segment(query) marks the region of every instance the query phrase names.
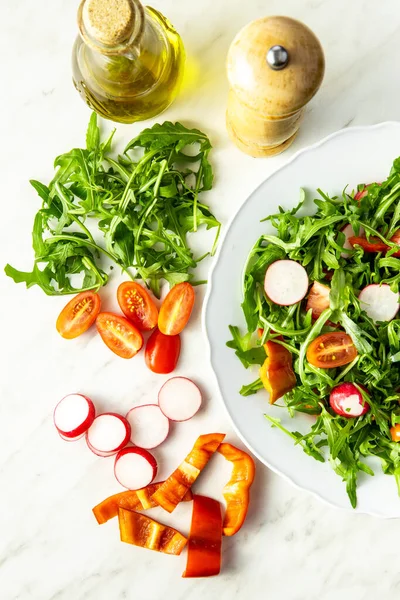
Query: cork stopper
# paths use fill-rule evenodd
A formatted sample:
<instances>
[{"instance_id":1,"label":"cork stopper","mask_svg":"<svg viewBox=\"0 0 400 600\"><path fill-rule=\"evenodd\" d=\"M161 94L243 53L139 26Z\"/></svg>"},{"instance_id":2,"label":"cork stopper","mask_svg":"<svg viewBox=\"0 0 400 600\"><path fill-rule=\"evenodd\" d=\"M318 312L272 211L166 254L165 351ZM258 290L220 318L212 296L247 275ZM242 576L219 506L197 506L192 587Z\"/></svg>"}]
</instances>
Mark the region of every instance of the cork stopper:
<instances>
[{"instance_id":1,"label":"cork stopper","mask_svg":"<svg viewBox=\"0 0 400 600\"><path fill-rule=\"evenodd\" d=\"M82 37L89 45L94 46L107 53L114 53L119 51L121 47L133 42L142 33L144 24L144 12L143 7L138 0L83 0L78 11L78 23Z\"/></svg>"}]
</instances>

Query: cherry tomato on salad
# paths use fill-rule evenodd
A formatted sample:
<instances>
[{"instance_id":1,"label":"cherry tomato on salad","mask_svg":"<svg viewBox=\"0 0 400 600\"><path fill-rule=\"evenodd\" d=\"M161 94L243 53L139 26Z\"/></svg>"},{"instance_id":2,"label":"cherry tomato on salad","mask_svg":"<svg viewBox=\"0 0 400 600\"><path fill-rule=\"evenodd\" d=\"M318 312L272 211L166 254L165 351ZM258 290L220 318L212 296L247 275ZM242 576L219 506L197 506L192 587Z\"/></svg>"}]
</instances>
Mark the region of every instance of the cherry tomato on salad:
<instances>
[{"instance_id":1,"label":"cherry tomato on salad","mask_svg":"<svg viewBox=\"0 0 400 600\"><path fill-rule=\"evenodd\" d=\"M158 329L155 330L148 339L145 352L145 360L148 367L151 371L160 374L167 374L172 372L175 368L179 358L181 346L180 335L165 335Z\"/></svg>"},{"instance_id":2,"label":"cherry tomato on salad","mask_svg":"<svg viewBox=\"0 0 400 600\"><path fill-rule=\"evenodd\" d=\"M143 345L143 337L139 330L125 318L109 312L104 312L99 314L96 320L96 326L104 342L114 353L123 358L131 358L137 354Z\"/></svg>"},{"instance_id":3,"label":"cherry tomato on salad","mask_svg":"<svg viewBox=\"0 0 400 600\"><path fill-rule=\"evenodd\" d=\"M146 331L151 330L157 325L158 317L158 310L153 300L147 290L136 282L129 281L123 283L118 287L117 298L119 305L126 318L132 322L138 329Z\"/></svg>"},{"instance_id":4,"label":"cherry tomato on salad","mask_svg":"<svg viewBox=\"0 0 400 600\"><path fill-rule=\"evenodd\" d=\"M400 424L397 424L390 428L390 432L392 440L392 441L396 442L400 442Z\"/></svg>"},{"instance_id":5,"label":"cherry tomato on salad","mask_svg":"<svg viewBox=\"0 0 400 600\"><path fill-rule=\"evenodd\" d=\"M57 319L56 328L62 337L66 339L72 339L77 337L88 330L94 323L100 311L101 304L100 295L91 291L87 291L80 293L70 300L61 312Z\"/></svg>"},{"instance_id":6,"label":"cherry tomato on salad","mask_svg":"<svg viewBox=\"0 0 400 600\"><path fill-rule=\"evenodd\" d=\"M321 315L323 311L330 307L330 303L329 299L330 291L330 287L322 284L316 281L314 281L309 293L307 300L306 309L307 313L311 308L312 312L312 317L315 321Z\"/></svg>"},{"instance_id":7,"label":"cherry tomato on salad","mask_svg":"<svg viewBox=\"0 0 400 600\"><path fill-rule=\"evenodd\" d=\"M312 341L308 347L306 355L309 363L315 367L327 369L345 365L351 362L358 354L356 349L350 336L343 332L333 332L321 335Z\"/></svg>"},{"instance_id":8,"label":"cherry tomato on salad","mask_svg":"<svg viewBox=\"0 0 400 600\"><path fill-rule=\"evenodd\" d=\"M386 252L391 248L380 239L381 238L371 236L368 241L366 238L354 236L349 238L349 243L353 246L357 245L362 247L366 252ZM400 229L390 238L390 241L400 246ZM395 257L400 257L400 250L395 252L391 255Z\"/></svg>"},{"instance_id":9,"label":"cherry tomato on salad","mask_svg":"<svg viewBox=\"0 0 400 600\"><path fill-rule=\"evenodd\" d=\"M170 290L162 304L159 314L158 323L159 330L166 335L177 335L183 330L189 320L194 305L195 295L193 286L186 281L176 285Z\"/></svg>"}]
</instances>

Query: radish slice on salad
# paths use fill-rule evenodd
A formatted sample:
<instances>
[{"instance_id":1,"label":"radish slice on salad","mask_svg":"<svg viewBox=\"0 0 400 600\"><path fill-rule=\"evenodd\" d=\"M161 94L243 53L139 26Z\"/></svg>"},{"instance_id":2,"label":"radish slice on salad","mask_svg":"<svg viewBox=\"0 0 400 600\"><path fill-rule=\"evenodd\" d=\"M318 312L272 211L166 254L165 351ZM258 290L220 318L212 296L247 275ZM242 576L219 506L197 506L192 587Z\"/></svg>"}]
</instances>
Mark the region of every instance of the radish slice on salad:
<instances>
[{"instance_id":1,"label":"radish slice on salad","mask_svg":"<svg viewBox=\"0 0 400 600\"><path fill-rule=\"evenodd\" d=\"M376 322L381 321L391 321L396 315L399 309L399 302L400 294L393 292L388 284L372 284L365 287L359 294L359 299L362 310L366 312L368 316Z\"/></svg>"},{"instance_id":2,"label":"radish slice on salad","mask_svg":"<svg viewBox=\"0 0 400 600\"><path fill-rule=\"evenodd\" d=\"M145 487L153 481L157 473L157 463L154 457L146 449L129 447L120 451L116 457L114 468L115 477L122 486L130 490L137 490Z\"/></svg>"},{"instance_id":3,"label":"radish slice on salad","mask_svg":"<svg viewBox=\"0 0 400 600\"><path fill-rule=\"evenodd\" d=\"M349 238L354 237L355 233L353 228L351 224L349 224L342 228L341 231L345 236L345 242L343 243L343 247L349 250L353 250L353 247L349 240ZM340 257L347 258L351 255L347 252L342 252ZM363 236L365 232L363 228L361 227L360 226L359 235L359 236ZM365 194L367 193L365 190Z\"/></svg>"},{"instance_id":4,"label":"radish slice on salad","mask_svg":"<svg viewBox=\"0 0 400 600\"><path fill-rule=\"evenodd\" d=\"M164 384L160 390L158 398L159 407L165 416L172 421L186 421L193 417L199 410L202 402L202 396L200 390L194 382L184 377L175 377L170 379Z\"/></svg>"},{"instance_id":5,"label":"radish slice on salad","mask_svg":"<svg viewBox=\"0 0 400 600\"><path fill-rule=\"evenodd\" d=\"M114 413L103 413L95 418L91 426L86 434L86 439L89 449L98 456L105 457L113 455L126 446L130 439L131 431L129 422L121 415Z\"/></svg>"},{"instance_id":6,"label":"radish slice on salad","mask_svg":"<svg viewBox=\"0 0 400 600\"><path fill-rule=\"evenodd\" d=\"M131 428L131 442L135 445L145 449L152 449L160 445L167 438L169 431L169 420L163 413L158 405L155 404L151 405L145 405L134 407L128 412L126 416Z\"/></svg>"},{"instance_id":7,"label":"radish slice on salad","mask_svg":"<svg viewBox=\"0 0 400 600\"><path fill-rule=\"evenodd\" d=\"M284 306L289 306L298 303L304 298L307 293L309 282L306 270L297 262L290 260L277 260L269 266L266 272L264 284L265 291L270 300L276 304Z\"/></svg>"},{"instance_id":8,"label":"radish slice on salad","mask_svg":"<svg viewBox=\"0 0 400 600\"><path fill-rule=\"evenodd\" d=\"M365 186L362 190L357 191L355 195L354 196L354 200L358 201L360 200L367 195L368 192L367 187L369 186Z\"/></svg>"},{"instance_id":9,"label":"radish slice on salad","mask_svg":"<svg viewBox=\"0 0 400 600\"><path fill-rule=\"evenodd\" d=\"M370 408L369 404L363 400L362 395L355 385L349 382L345 382L333 388L330 394L330 405L333 411L337 413L338 415L350 418L358 417L367 413Z\"/></svg>"},{"instance_id":10,"label":"radish slice on salad","mask_svg":"<svg viewBox=\"0 0 400 600\"><path fill-rule=\"evenodd\" d=\"M81 394L69 394L62 399L57 405L54 411L53 418L55 427L62 438L66 440L74 440L81 437L89 428L92 424L95 418L95 408L93 402L88 398Z\"/></svg>"}]
</instances>

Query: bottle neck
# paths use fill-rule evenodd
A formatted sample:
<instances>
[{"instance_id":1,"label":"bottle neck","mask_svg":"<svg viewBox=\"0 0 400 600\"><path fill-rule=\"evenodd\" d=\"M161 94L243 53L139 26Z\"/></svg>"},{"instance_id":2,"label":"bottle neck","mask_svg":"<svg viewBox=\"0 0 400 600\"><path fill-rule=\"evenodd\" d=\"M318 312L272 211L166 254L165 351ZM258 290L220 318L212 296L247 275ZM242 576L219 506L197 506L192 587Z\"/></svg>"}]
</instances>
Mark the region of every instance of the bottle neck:
<instances>
[{"instance_id":1,"label":"bottle neck","mask_svg":"<svg viewBox=\"0 0 400 600\"><path fill-rule=\"evenodd\" d=\"M83 0L78 10L78 25L81 36L85 43L98 52L108 55L130 54L134 49L139 47L145 30L146 20L144 8L139 0L114 0L113 4L107 0Z\"/></svg>"}]
</instances>

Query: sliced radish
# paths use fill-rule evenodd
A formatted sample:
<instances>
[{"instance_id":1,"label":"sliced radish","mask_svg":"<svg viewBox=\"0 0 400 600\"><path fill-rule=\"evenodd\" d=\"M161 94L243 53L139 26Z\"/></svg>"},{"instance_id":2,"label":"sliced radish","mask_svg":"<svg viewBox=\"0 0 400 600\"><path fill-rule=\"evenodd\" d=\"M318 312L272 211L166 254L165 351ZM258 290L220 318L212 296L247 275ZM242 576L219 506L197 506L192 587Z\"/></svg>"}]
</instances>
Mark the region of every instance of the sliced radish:
<instances>
[{"instance_id":1,"label":"sliced radish","mask_svg":"<svg viewBox=\"0 0 400 600\"><path fill-rule=\"evenodd\" d=\"M266 272L264 284L265 291L270 300L278 305L287 306L292 305L302 300L307 293L309 281L306 270L297 262L290 260L278 260L271 264L268 268Z\"/></svg>"},{"instance_id":2,"label":"sliced radish","mask_svg":"<svg viewBox=\"0 0 400 600\"><path fill-rule=\"evenodd\" d=\"M133 407L126 416L131 428L131 442L138 447L146 449L152 449L160 445L167 438L169 431L169 420L163 413L158 405L154 404Z\"/></svg>"},{"instance_id":3,"label":"sliced radish","mask_svg":"<svg viewBox=\"0 0 400 600\"><path fill-rule=\"evenodd\" d=\"M200 391L196 384L189 379L182 377L175 377L168 380L162 387L159 392L158 401L160 409L167 418L173 421L186 421L193 417L199 410L202 402L202 396Z\"/></svg>"},{"instance_id":4,"label":"sliced radish","mask_svg":"<svg viewBox=\"0 0 400 600\"><path fill-rule=\"evenodd\" d=\"M367 286L360 292L359 297L361 308L366 312L368 316L376 322L381 321L391 321L396 315L399 309L399 302L400 294L393 292L388 284L372 284Z\"/></svg>"},{"instance_id":5,"label":"sliced radish","mask_svg":"<svg viewBox=\"0 0 400 600\"><path fill-rule=\"evenodd\" d=\"M60 438L65 441L68 442L73 442L77 441L81 439L85 436L85 433L82 434L76 437L72 438L67 437L59 433Z\"/></svg>"},{"instance_id":6,"label":"sliced radish","mask_svg":"<svg viewBox=\"0 0 400 600\"><path fill-rule=\"evenodd\" d=\"M92 424L95 418L95 408L93 402L88 398L81 394L69 394L62 399L57 405L54 411L53 418L54 424L58 432L63 439L76 439L81 437L89 428Z\"/></svg>"},{"instance_id":7,"label":"sliced radish","mask_svg":"<svg viewBox=\"0 0 400 600\"><path fill-rule=\"evenodd\" d=\"M355 233L353 228L351 224L349 224L342 228L341 231L345 236L345 242L343 243L343 247L349 250L353 250L353 247L349 240L349 238L354 237ZM342 252L340 257L347 258L351 255L347 252ZM359 236L363 236L365 232L363 228L361 227L360 226L359 232Z\"/></svg>"},{"instance_id":8,"label":"sliced radish","mask_svg":"<svg viewBox=\"0 0 400 600\"><path fill-rule=\"evenodd\" d=\"M104 457L113 455L126 446L130 438L131 430L129 422L122 416L115 413L103 413L95 418L91 426L86 434L86 439L89 449L97 455Z\"/></svg>"},{"instance_id":9,"label":"sliced radish","mask_svg":"<svg viewBox=\"0 0 400 600\"><path fill-rule=\"evenodd\" d=\"M330 394L330 406L338 415L350 418L358 417L367 413L370 408L369 404L363 400L362 395L355 385L349 382L345 382L333 388Z\"/></svg>"},{"instance_id":10,"label":"sliced radish","mask_svg":"<svg viewBox=\"0 0 400 600\"><path fill-rule=\"evenodd\" d=\"M145 487L153 481L157 473L157 463L153 455L144 449L136 447L129 447L120 451L116 457L115 461L114 470L115 476L119 483L124 487L131 490L137 490Z\"/></svg>"},{"instance_id":11,"label":"sliced radish","mask_svg":"<svg viewBox=\"0 0 400 600\"><path fill-rule=\"evenodd\" d=\"M354 200L359 201L364 197L366 196L368 192L367 187L366 185L362 190L357 191L355 195L354 196Z\"/></svg>"},{"instance_id":12,"label":"sliced radish","mask_svg":"<svg viewBox=\"0 0 400 600\"><path fill-rule=\"evenodd\" d=\"M368 184L366 184L362 189L356 192L354 196L354 200L359 201L367 195L368 191L368 187L371 187L369 186L374 184L372 183ZM373 182L376 184L380 186L382 184L379 182Z\"/></svg>"}]
</instances>

